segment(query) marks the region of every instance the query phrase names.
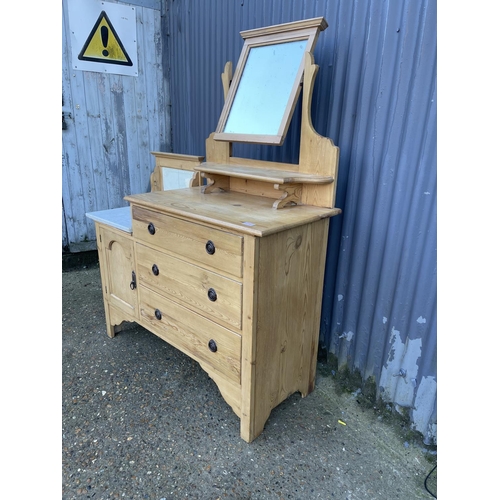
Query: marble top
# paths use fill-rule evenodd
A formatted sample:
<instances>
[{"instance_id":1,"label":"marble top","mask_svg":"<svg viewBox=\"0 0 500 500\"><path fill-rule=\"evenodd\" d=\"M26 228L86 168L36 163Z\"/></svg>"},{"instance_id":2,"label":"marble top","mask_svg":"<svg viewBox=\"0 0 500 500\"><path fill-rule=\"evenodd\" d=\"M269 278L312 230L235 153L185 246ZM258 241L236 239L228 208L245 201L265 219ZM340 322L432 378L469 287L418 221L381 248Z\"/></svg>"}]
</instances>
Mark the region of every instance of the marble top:
<instances>
[{"instance_id":1,"label":"marble top","mask_svg":"<svg viewBox=\"0 0 500 500\"><path fill-rule=\"evenodd\" d=\"M87 217L93 220L116 228L127 232L131 234L132 232L132 223L131 210L129 206L99 211L86 213Z\"/></svg>"}]
</instances>

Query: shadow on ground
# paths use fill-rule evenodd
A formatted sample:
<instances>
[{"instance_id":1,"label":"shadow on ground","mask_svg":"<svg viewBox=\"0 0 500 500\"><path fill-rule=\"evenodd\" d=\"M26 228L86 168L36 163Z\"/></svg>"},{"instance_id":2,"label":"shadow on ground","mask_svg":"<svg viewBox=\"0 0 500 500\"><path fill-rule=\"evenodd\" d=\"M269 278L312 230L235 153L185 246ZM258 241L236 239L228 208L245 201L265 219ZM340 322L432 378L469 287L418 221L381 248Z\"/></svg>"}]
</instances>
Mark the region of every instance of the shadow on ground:
<instances>
[{"instance_id":1,"label":"shadow on ground","mask_svg":"<svg viewBox=\"0 0 500 500\"><path fill-rule=\"evenodd\" d=\"M217 387L196 362L141 327L131 324L113 339L107 338L98 265L91 264L62 273L62 382L62 500L124 498L128 500L197 499L343 499L431 499L436 490L437 470L432 471L437 456L416 440L408 440L407 429L386 415L359 403L358 392L341 392L335 379L324 364L319 363L316 390L303 400L297 392L273 411L262 434L250 445L240 439L238 418L220 396Z\"/></svg>"}]
</instances>

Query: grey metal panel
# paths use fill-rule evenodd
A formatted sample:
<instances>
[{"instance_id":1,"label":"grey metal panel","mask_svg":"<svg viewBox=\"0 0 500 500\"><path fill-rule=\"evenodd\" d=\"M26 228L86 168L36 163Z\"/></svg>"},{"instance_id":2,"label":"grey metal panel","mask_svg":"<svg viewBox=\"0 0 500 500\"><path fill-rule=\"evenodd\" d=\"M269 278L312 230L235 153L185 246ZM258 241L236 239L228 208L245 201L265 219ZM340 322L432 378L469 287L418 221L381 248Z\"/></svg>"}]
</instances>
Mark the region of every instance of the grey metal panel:
<instances>
[{"instance_id":1,"label":"grey metal panel","mask_svg":"<svg viewBox=\"0 0 500 500\"><path fill-rule=\"evenodd\" d=\"M162 0L128 0L127 2L123 2L129 5L133 5L160 11L161 10L161 6ZM108 1L110 0L105 0Z\"/></svg>"},{"instance_id":2,"label":"grey metal panel","mask_svg":"<svg viewBox=\"0 0 500 500\"><path fill-rule=\"evenodd\" d=\"M339 363L360 371L364 379L374 374L382 397L400 407L409 409L416 428L432 443L436 437L435 431L436 361L436 105L436 8L433 2L373 3L366 15L369 29L360 56L362 63L357 73L361 86L355 95L347 96L344 102L356 117L348 148L342 147L342 131L339 140L342 170L348 154L348 174L340 248L332 307L330 336L323 336L330 350L338 356Z\"/></svg>"},{"instance_id":3,"label":"grey metal panel","mask_svg":"<svg viewBox=\"0 0 500 500\"><path fill-rule=\"evenodd\" d=\"M339 365L360 371L364 379L375 378L381 396L401 409L407 408L413 423L429 443L436 441L436 338L436 0L321 0L309 1L263 0L245 1L221 0L189 1L167 0L167 42L170 65L172 108L172 143L174 152L203 155L205 138L215 129L224 102L220 77L227 60L231 60L235 68L243 42L238 32L242 30L324 15L330 27L320 35L314 54L319 69L312 104L312 121L318 132L331 138L341 148L336 206L343 208L343 214L331 220L322 312L320 342L338 358ZM297 111L283 147L235 145L233 154L277 161L298 161L298 128Z\"/></svg>"},{"instance_id":4,"label":"grey metal panel","mask_svg":"<svg viewBox=\"0 0 500 500\"><path fill-rule=\"evenodd\" d=\"M67 129L62 132L63 165L62 176L63 215L65 219L63 245L68 245L70 249L78 249L80 244L87 241L95 241L94 223L86 217L84 213L126 206L123 197L132 193L146 192L149 188L150 175L154 167L154 157L149 153L153 150L170 150L169 94L162 65L163 53L161 26L161 11L140 6L135 7L137 26L138 77L72 70L71 51L67 7L67 1L63 1L63 52L62 56L63 110L66 114ZM145 2L149 4L161 6L160 2Z\"/></svg>"}]
</instances>

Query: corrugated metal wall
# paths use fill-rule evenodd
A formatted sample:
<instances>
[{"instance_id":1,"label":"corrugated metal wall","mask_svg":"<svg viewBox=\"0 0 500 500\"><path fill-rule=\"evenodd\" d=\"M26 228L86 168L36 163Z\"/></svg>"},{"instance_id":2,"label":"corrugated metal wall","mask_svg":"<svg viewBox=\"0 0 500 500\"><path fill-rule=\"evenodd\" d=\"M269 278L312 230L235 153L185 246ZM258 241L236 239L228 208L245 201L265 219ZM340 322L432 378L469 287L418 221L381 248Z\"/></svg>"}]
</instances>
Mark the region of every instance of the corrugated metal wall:
<instances>
[{"instance_id":1,"label":"corrugated metal wall","mask_svg":"<svg viewBox=\"0 0 500 500\"><path fill-rule=\"evenodd\" d=\"M383 399L401 409L406 408L416 430L420 431L428 444L436 443L436 339L437 335L436 292L436 0L430 0L237 0L166 0L167 12L165 32L168 54L172 102L172 149L176 153L204 155L205 139L215 128L224 102L220 74L229 59L235 67L243 42L238 32L242 30L324 15L330 27L320 35L314 55L319 67L312 107L313 123L320 134L330 137L341 148L336 205L344 210L342 216L333 218L331 224L322 315L321 343L338 358L339 365L361 373L364 380L373 377ZM293 120L283 147L235 145L234 154L277 161L298 162L298 120Z\"/></svg>"},{"instance_id":2,"label":"corrugated metal wall","mask_svg":"<svg viewBox=\"0 0 500 500\"><path fill-rule=\"evenodd\" d=\"M85 216L86 212L126 206L123 197L128 194L148 191L151 171L154 167L154 159L149 151L170 148L169 96L162 64L163 52L161 30L161 0L135 0L126 3L135 6L137 37L138 77L72 69L71 34L68 12L68 0L63 0L62 39L62 75L63 111L67 128L62 133L62 200L63 204L62 223L63 247L75 251L86 250L95 246L95 224ZM111 0L105 3L123 3Z\"/></svg>"}]
</instances>

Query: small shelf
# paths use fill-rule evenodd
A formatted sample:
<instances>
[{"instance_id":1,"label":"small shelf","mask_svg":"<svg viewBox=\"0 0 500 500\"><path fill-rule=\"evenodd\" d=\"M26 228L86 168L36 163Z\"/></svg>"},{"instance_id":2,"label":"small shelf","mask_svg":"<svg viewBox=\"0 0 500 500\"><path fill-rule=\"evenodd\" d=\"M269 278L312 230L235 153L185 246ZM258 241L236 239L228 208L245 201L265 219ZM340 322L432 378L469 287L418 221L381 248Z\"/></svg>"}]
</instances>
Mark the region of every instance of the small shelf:
<instances>
[{"instance_id":1,"label":"small shelf","mask_svg":"<svg viewBox=\"0 0 500 500\"><path fill-rule=\"evenodd\" d=\"M275 169L271 169L256 167L210 163L206 162L194 167L194 170L203 172L209 174L240 178L277 184L328 184L333 182L333 177Z\"/></svg>"}]
</instances>

